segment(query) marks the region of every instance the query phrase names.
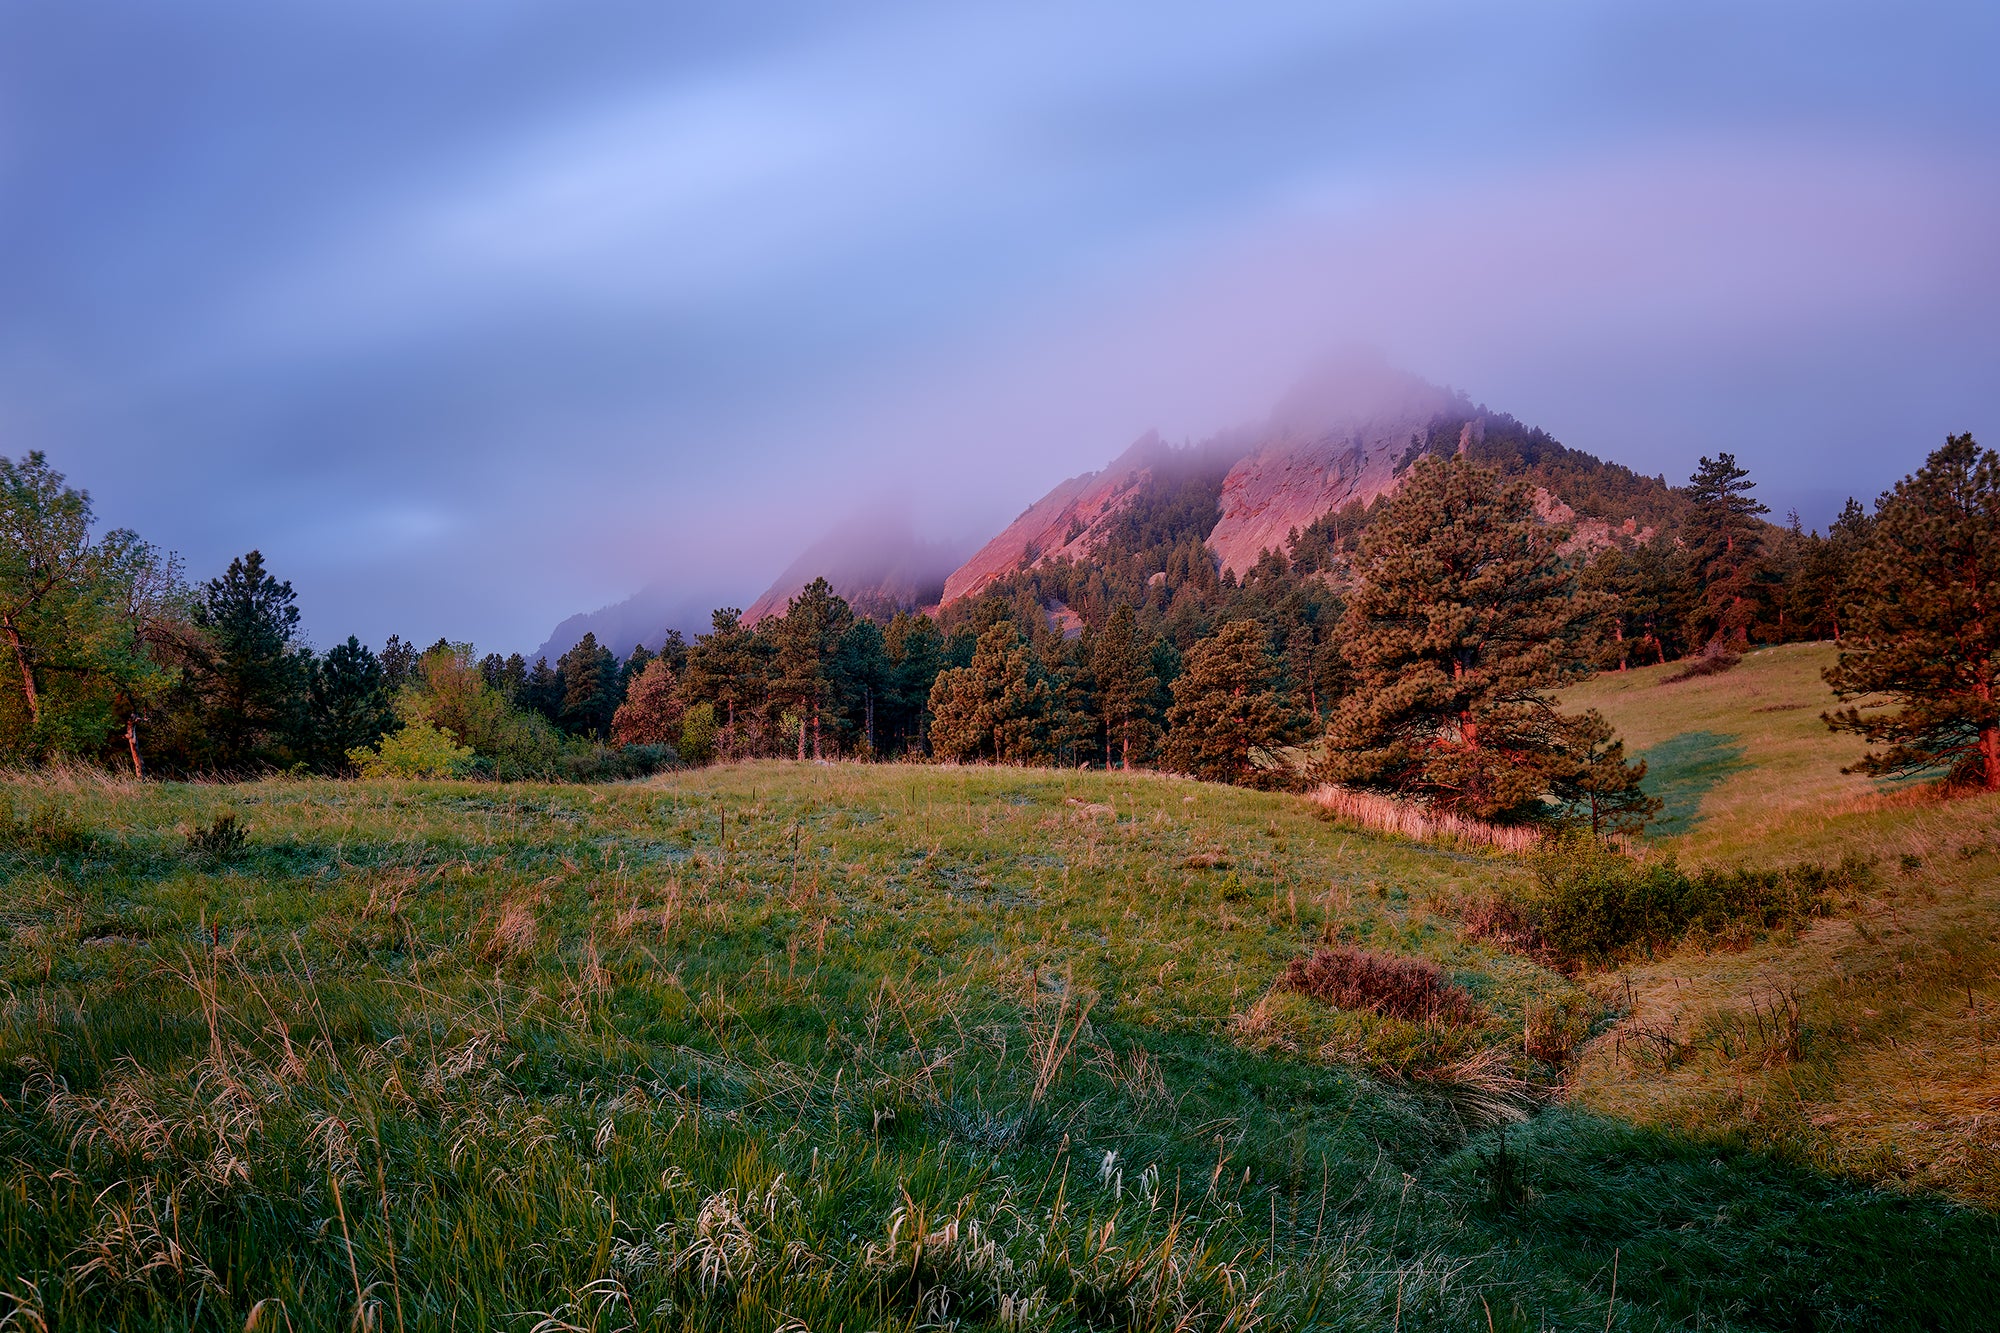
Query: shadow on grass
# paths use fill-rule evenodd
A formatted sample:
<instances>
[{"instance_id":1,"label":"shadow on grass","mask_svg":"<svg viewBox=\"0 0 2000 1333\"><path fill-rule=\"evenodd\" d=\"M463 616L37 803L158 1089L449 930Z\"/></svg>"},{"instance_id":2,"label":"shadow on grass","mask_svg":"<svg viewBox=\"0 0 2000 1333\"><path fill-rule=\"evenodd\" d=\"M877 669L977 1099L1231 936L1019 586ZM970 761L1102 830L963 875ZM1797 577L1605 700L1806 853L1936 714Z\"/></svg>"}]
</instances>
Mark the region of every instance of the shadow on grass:
<instances>
[{"instance_id":1,"label":"shadow on grass","mask_svg":"<svg viewBox=\"0 0 2000 1333\"><path fill-rule=\"evenodd\" d=\"M1684 1328L1975 1330L1989 1328L2000 1299L2000 1216L1935 1197L1873 1188L1759 1153L1558 1110L1509 1135L1523 1201L1505 1214L1480 1206L1473 1213L1498 1242L1532 1255L1534 1268L1564 1270L1574 1281L1606 1291L1614 1254L1619 1259L1617 1299L1626 1317L1617 1327ZM1454 1167L1473 1159L1472 1175L1490 1200L1491 1142L1485 1150L1459 1156Z\"/></svg>"},{"instance_id":2,"label":"shadow on grass","mask_svg":"<svg viewBox=\"0 0 2000 1333\"><path fill-rule=\"evenodd\" d=\"M1699 820L1701 803L1706 794L1732 775L1748 767L1743 748L1733 735L1693 730L1666 739L1637 756L1648 764L1643 787L1647 794L1664 801L1663 809L1647 831L1655 836L1676 836L1690 831Z\"/></svg>"}]
</instances>

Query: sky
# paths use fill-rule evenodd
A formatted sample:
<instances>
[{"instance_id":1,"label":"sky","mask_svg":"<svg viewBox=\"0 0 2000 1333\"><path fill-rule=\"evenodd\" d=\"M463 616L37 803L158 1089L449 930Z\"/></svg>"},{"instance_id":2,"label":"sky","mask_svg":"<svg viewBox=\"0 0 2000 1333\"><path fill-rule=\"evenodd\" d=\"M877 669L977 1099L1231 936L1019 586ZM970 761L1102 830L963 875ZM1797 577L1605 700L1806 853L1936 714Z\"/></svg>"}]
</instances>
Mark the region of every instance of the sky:
<instances>
[{"instance_id":1,"label":"sky","mask_svg":"<svg viewBox=\"0 0 2000 1333\"><path fill-rule=\"evenodd\" d=\"M2000 5L1727 3L845 4L688 5L477 0L255 4L0 1L0 455L39 450L93 497L99 517L180 553L196 579L254 547L295 587L312 641L448 638L526 651L562 617L661 586L686 606L745 605L812 540L858 513L905 506L925 536L976 545L1062 477L1100 466L1147 429L1187 440L1260 418L1314 360L1355 343L1602 456L1680 481L1704 453L1735 452L1775 511L1823 525L1849 494L1872 498L1957 430L2000 441Z\"/></svg>"}]
</instances>

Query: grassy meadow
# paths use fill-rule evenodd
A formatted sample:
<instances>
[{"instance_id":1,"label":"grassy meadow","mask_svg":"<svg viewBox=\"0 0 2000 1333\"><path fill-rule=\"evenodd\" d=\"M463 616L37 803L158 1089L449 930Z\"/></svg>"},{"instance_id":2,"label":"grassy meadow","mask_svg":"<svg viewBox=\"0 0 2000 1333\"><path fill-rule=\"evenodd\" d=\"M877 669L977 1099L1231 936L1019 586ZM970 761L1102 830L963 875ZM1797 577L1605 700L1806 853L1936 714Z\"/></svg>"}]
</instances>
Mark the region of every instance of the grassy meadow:
<instances>
[{"instance_id":1,"label":"grassy meadow","mask_svg":"<svg viewBox=\"0 0 2000 1333\"><path fill-rule=\"evenodd\" d=\"M732 1329L1938 1329L1987 1327L2000 1296L1993 989L1996 802L1935 803L1838 775L1842 749L1817 724L1819 647L1756 653L1730 675L1664 686L1658 670L1603 677L1579 691L1648 755L1672 820L1648 855L1765 864L1861 853L1880 862L1870 885L1803 930L1708 942L1576 977L1472 937L1467 906L1533 888L1524 859L1461 844L1376 836L1291 797L1141 775L905 766L747 764L607 786L304 781L146 786L76 774L8 779L0 800L0 1328ZM1423 1022L1334 1007L1278 985L1291 961L1329 944L1431 961L1470 997L1470 1018Z\"/></svg>"}]
</instances>

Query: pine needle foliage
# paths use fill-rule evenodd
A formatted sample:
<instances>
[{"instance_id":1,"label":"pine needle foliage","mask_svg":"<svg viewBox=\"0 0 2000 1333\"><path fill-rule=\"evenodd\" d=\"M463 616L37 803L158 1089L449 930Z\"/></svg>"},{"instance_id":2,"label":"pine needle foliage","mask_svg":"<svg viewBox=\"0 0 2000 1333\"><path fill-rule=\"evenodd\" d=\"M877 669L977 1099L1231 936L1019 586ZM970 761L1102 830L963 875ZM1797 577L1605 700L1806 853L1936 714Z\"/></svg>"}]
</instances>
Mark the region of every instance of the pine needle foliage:
<instances>
[{"instance_id":1,"label":"pine needle foliage","mask_svg":"<svg viewBox=\"0 0 2000 1333\"><path fill-rule=\"evenodd\" d=\"M1363 540L1358 567L1362 582L1349 603L1342 629L1345 652L1354 667L1357 686L1332 719L1318 778L1420 798L1445 809L1483 819L1541 818L1551 812L1549 797L1572 809L1580 804L1598 831L1642 823L1655 807L1637 790L1644 765L1628 765L1608 726L1596 714L1566 715L1557 710L1551 692L1588 674L1601 648L1606 598L1582 590L1558 550L1566 531L1536 521L1531 489L1461 457L1421 459Z\"/></svg>"},{"instance_id":2,"label":"pine needle foliage","mask_svg":"<svg viewBox=\"0 0 2000 1333\"><path fill-rule=\"evenodd\" d=\"M2000 458L1962 433L1951 437L1919 470L1882 497L1859 552L1846 646L1824 678L1848 707L1821 715L1831 728L1860 735L1883 748L1868 754L1850 770L1887 778L1943 769L1954 781L2000 791L2000 511Z\"/></svg>"}]
</instances>

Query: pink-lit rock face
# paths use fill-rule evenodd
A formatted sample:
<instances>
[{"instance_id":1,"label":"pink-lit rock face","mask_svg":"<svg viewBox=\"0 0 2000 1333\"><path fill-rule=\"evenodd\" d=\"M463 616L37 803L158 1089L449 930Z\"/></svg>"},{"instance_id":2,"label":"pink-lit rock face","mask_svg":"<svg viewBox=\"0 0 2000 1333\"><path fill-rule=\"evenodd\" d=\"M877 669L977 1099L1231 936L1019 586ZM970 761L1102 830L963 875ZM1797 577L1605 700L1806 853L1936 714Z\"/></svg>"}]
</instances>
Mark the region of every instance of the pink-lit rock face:
<instances>
[{"instance_id":1,"label":"pink-lit rock face","mask_svg":"<svg viewBox=\"0 0 2000 1333\"><path fill-rule=\"evenodd\" d=\"M1023 513L947 578L943 594L944 604L976 594L1001 577L1044 560L1066 556L1081 559L1095 542L1097 530L1150 475L1150 461L1166 447L1156 434L1149 431L1102 471L1082 474L1062 482Z\"/></svg>"}]
</instances>

